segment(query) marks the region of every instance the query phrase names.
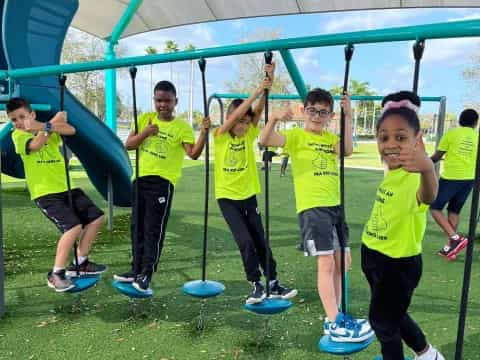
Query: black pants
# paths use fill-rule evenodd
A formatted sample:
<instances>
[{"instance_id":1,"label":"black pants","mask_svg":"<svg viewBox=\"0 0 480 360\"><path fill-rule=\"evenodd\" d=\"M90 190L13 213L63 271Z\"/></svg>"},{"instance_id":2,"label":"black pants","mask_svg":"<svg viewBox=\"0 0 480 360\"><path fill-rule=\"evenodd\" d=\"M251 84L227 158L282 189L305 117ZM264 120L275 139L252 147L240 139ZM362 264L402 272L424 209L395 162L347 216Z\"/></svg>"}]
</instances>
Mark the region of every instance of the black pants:
<instances>
[{"instance_id":1,"label":"black pants","mask_svg":"<svg viewBox=\"0 0 480 360\"><path fill-rule=\"evenodd\" d=\"M411 319L407 312L413 293L419 282L422 272L422 260L421 255L405 258L393 259L362 244L362 269L369 283L371 290L371 297L369 315L369 320L381 345L383 360L404 360L402 340L416 353L423 351L427 346L426 338L419 326Z\"/></svg>"},{"instance_id":2,"label":"black pants","mask_svg":"<svg viewBox=\"0 0 480 360\"><path fill-rule=\"evenodd\" d=\"M260 281L261 275L259 268L261 266L265 274L267 265L266 262L267 250L270 258L269 265L270 280L276 279L276 263L273 257L270 247L267 248L264 236L264 230L257 202L256 195L244 200L218 199L218 203L224 217L233 235L241 254L247 280L253 282Z\"/></svg>"},{"instance_id":3,"label":"black pants","mask_svg":"<svg viewBox=\"0 0 480 360\"><path fill-rule=\"evenodd\" d=\"M133 184L132 214L131 219L132 253L133 257L132 262L132 270L136 273L145 272L152 273L156 270L163 246L170 209L174 192L174 187L169 181L157 176L147 176L138 178ZM136 181L138 181L139 192L138 197L138 203L136 203ZM138 211L138 226L136 224Z\"/></svg>"}]
</instances>

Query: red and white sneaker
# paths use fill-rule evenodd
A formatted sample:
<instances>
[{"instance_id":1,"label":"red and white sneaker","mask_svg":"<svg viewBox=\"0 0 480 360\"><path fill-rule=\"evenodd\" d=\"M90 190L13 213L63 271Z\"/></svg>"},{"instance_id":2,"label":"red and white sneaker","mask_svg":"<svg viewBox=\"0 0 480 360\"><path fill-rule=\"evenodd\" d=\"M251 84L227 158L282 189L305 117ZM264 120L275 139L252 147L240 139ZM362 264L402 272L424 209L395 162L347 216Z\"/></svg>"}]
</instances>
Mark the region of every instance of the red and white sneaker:
<instances>
[{"instance_id":1,"label":"red and white sneaker","mask_svg":"<svg viewBox=\"0 0 480 360\"><path fill-rule=\"evenodd\" d=\"M456 260L457 255L461 251L467 246L468 242L468 238L459 235L458 239L454 240L450 238L449 245L444 246L440 251L439 249L438 255L439 255L446 258L446 259L451 261Z\"/></svg>"}]
</instances>

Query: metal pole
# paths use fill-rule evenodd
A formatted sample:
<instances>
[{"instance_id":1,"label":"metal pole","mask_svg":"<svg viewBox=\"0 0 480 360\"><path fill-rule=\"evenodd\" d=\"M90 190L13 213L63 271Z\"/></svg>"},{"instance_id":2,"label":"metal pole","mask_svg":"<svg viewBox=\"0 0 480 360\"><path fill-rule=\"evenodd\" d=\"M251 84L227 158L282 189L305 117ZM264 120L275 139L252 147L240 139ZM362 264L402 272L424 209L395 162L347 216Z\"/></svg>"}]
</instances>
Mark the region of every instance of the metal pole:
<instances>
[{"instance_id":1,"label":"metal pole","mask_svg":"<svg viewBox=\"0 0 480 360\"><path fill-rule=\"evenodd\" d=\"M116 134L117 128L117 119L116 86L116 69L108 69L105 73L105 120L108 127ZM116 45L109 41L107 44L107 49L105 59L108 60L112 60L116 58L114 47Z\"/></svg>"},{"instance_id":2,"label":"metal pole","mask_svg":"<svg viewBox=\"0 0 480 360\"><path fill-rule=\"evenodd\" d=\"M281 50L280 53L287 69L301 99L303 100L307 95L307 91L306 86L298 68L292 55L290 50Z\"/></svg>"},{"instance_id":3,"label":"metal pole","mask_svg":"<svg viewBox=\"0 0 480 360\"><path fill-rule=\"evenodd\" d=\"M436 133L435 144L435 150L437 149L442 136L443 136L445 130L446 108L446 97L441 97L439 104L438 117ZM440 162L435 163L435 168L437 175L439 174Z\"/></svg>"},{"instance_id":4,"label":"metal pole","mask_svg":"<svg viewBox=\"0 0 480 360\"><path fill-rule=\"evenodd\" d=\"M3 245L3 212L2 193L1 174L0 170L0 318L4 315L5 311L4 290L4 266ZM1 170L1 155L0 157L0 168ZM1 153L1 146L0 148L0 155Z\"/></svg>"},{"instance_id":5,"label":"metal pole","mask_svg":"<svg viewBox=\"0 0 480 360\"><path fill-rule=\"evenodd\" d=\"M189 122L191 127L193 127L193 97L194 77L194 63L192 59L190 62L190 84L189 103L189 110L188 116Z\"/></svg>"},{"instance_id":6,"label":"metal pole","mask_svg":"<svg viewBox=\"0 0 480 360\"><path fill-rule=\"evenodd\" d=\"M224 105L222 99L214 94L208 98L207 104L207 108L210 109L210 107L211 103L214 99L218 101L219 106L220 110L220 124L223 125L224 121Z\"/></svg>"},{"instance_id":7,"label":"metal pole","mask_svg":"<svg viewBox=\"0 0 480 360\"><path fill-rule=\"evenodd\" d=\"M108 212L108 230L111 231L113 230L113 186L111 174L108 175L107 184L107 192Z\"/></svg>"}]
</instances>

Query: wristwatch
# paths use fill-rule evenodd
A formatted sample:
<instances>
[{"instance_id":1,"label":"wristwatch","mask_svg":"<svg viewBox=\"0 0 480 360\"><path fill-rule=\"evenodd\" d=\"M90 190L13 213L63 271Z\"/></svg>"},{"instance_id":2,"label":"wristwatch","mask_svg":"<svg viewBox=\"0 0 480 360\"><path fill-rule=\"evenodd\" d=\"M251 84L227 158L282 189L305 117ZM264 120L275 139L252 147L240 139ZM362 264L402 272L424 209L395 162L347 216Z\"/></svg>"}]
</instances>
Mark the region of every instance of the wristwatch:
<instances>
[{"instance_id":1,"label":"wristwatch","mask_svg":"<svg viewBox=\"0 0 480 360\"><path fill-rule=\"evenodd\" d=\"M43 130L47 136L48 135L52 132L52 124L50 122L46 122L44 125L44 128Z\"/></svg>"}]
</instances>

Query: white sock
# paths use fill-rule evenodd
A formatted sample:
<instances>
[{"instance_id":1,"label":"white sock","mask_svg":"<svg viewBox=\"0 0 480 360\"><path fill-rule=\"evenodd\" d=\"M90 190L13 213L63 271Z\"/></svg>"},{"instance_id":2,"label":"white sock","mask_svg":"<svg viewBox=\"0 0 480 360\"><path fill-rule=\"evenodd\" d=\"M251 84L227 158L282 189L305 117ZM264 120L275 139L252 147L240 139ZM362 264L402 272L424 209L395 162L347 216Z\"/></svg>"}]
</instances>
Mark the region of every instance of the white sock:
<instances>
[{"instance_id":1,"label":"white sock","mask_svg":"<svg viewBox=\"0 0 480 360\"><path fill-rule=\"evenodd\" d=\"M451 236L450 239L454 240L455 241L459 240L460 236L457 234L455 234Z\"/></svg>"},{"instance_id":2,"label":"white sock","mask_svg":"<svg viewBox=\"0 0 480 360\"><path fill-rule=\"evenodd\" d=\"M79 264L80 265L89 257L87 256L77 256ZM75 265L76 263L75 258L74 257L73 262Z\"/></svg>"},{"instance_id":3,"label":"white sock","mask_svg":"<svg viewBox=\"0 0 480 360\"><path fill-rule=\"evenodd\" d=\"M57 273L63 270L65 270L65 268L63 267L58 267L54 266L53 268L53 272Z\"/></svg>"}]
</instances>

